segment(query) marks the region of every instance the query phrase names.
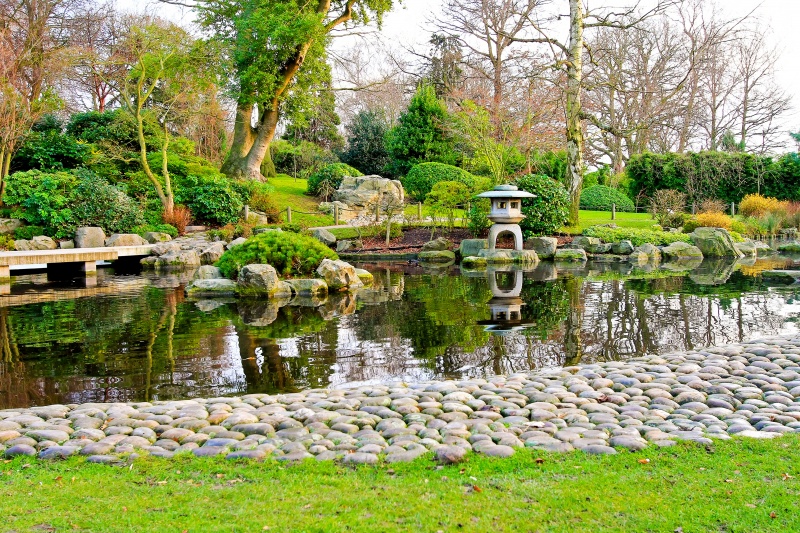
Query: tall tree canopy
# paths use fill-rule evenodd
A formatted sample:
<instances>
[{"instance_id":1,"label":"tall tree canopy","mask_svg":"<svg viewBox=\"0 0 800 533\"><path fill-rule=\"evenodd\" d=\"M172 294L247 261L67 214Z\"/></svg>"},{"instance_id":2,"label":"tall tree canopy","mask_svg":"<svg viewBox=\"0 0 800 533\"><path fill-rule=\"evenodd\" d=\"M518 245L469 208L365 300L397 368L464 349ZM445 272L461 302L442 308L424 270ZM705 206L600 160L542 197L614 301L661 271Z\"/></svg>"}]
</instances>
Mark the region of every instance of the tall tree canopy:
<instances>
[{"instance_id":1,"label":"tall tree canopy","mask_svg":"<svg viewBox=\"0 0 800 533\"><path fill-rule=\"evenodd\" d=\"M203 26L213 31L226 48L228 57L228 77L232 80L231 91L237 103L235 126L232 146L221 170L230 177L256 179L275 174L269 153L269 146L273 139L287 101L315 87L319 81L324 81L328 71L325 65L326 49L333 31L347 25L367 24L372 18L379 20L392 6L392 0L320 0L308 2L299 0L199 0L194 4L200 15Z\"/></svg>"}]
</instances>

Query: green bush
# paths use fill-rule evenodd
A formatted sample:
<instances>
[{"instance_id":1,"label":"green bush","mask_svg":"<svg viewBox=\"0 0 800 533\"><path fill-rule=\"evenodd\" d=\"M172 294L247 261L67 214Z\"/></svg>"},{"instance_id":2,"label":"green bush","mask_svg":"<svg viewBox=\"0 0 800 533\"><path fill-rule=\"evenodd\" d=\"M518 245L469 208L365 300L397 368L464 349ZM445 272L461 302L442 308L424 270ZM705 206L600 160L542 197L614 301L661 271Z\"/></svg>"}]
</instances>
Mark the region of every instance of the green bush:
<instances>
[{"instance_id":1,"label":"green bush","mask_svg":"<svg viewBox=\"0 0 800 533\"><path fill-rule=\"evenodd\" d=\"M236 278L241 268L249 264L268 264L273 266L279 273L287 276L313 274L325 257L334 260L339 258L334 251L312 237L288 232L267 232L255 236L249 239L244 243L225 252L216 264L227 278Z\"/></svg>"},{"instance_id":2,"label":"green bush","mask_svg":"<svg viewBox=\"0 0 800 533\"><path fill-rule=\"evenodd\" d=\"M290 223L286 223L282 224L281 228L284 232L288 232L300 234L304 234L308 231L307 227L302 224L298 222L294 222Z\"/></svg>"},{"instance_id":3,"label":"green bush","mask_svg":"<svg viewBox=\"0 0 800 533\"><path fill-rule=\"evenodd\" d=\"M59 237L70 236L74 233L74 229L81 226L99 226L108 234L128 232L133 228L144 223L144 217L138 203L128 196L118 188L92 173L85 171L80 172L82 178L69 200L72 212L72 228L65 228L67 234L58 234Z\"/></svg>"},{"instance_id":4,"label":"green bush","mask_svg":"<svg viewBox=\"0 0 800 533\"><path fill-rule=\"evenodd\" d=\"M345 177L355 177L362 176L362 173L356 169L344 163L332 163L324 166L309 176L307 183L307 191L310 196L319 196L326 193L329 194L338 189Z\"/></svg>"},{"instance_id":5,"label":"green bush","mask_svg":"<svg viewBox=\"0 0 800 533\"><path fill-rule=\"evenodd\" d=\"M12 170L23 171L34 169L50 171L57 171L78 168L87 163L91 155L92 150L90 145L79 141L68 135L62 134L58 129L41 132L31 132L15 154L12 163Z\"/></svg>"},{"instance_id":6,"label":"green bush","mask_svg":"<svg viewBox=\"0 0 800 533\"><path fill-rule=\"evenodd\" d=\"M282 138L271 142L270 149L273 163L277 172L297 177L307 177L317 170L324 166L338 161L337 157L331 152L311 142L303 141L292 143Z\"/></svg>"},{"instance_id":7,"label":"green bush","mask_svg":"<svg viewBox=\"0 0 800 533\"><path fill-rule=\"evenodd\" d=\"M244 205L241 196L232 186L230 181L220 174L201 177L191 175L182 180L180 189L176 196L176 203L185 205L189 208L196 220L212 224L225 224L237 221L240 217Z\"/></svg>"},{"instance_id":8,"label":"green bush","mask_svg":"<svg viewBox=\"0 0 800 533\"><path fill-rule=\"evenodd\" d=\"M436 183L444 181L457 182L466 185L470 190L474 190L476 183L477 177L462 169L454 166L435 162L428 162L415 165L401 181L407 194L412 198L418 201L424 201Z\"/></svg>"},{"instance_id":9,"label":"green bush","mask_svg":"<svg viewBox=\"0 0 800 533\"><path fill-rule=\"evenodd\" d=\"M616 204L616 210L622 212L635 212L635 206L631 199L619 190L603 185L594 185L583 190L580 199L580 208L585 210L602 211L611 211L612 204Z\"/></svg>"},{"instance_id":10,"label":"green bush","mask_svg":"<svg viewBox=\"0 0 800 533\"><path fill-rule=\"evenodd\" d=\"M15 250L15 244L14 239L9 235L0 235L0 250L7 251L11 251Z\"/></svg>"},{"instance_id":11,"label":"green bush","mask_svg":"<svg viewBox=\"0 0 800 533\"><path fill-rule=\"evenodd\" d=\"M341 154L342 161L356 168L368 175L382 173L390 161L386 145L386 135L388 131L388 124L383 112L368 109L359 111L346 126L347 136L347 147Z\"/></svg>"},{"instance_id":12,"label":"green bush","mask_svg":"<svg viewBox=\"0 0 800 533\"><path fill-rule=\"evenodd\" d=\"M551 234L560 228L567 222L570 203L567 191L562 184L546 176L530 174L518 178L513 182L519 189L536 195L536 198L522 199L522 211L526 218L520 224L525 238L537 235L544 235Z\"/></svg>"},{"instance_id":13,"label":"green bush","mask_svg":"<svg viewBox=\"0 0 800 533\"><path fill-rule=\"evenodd\" d=\"M29 240L37 236L45 235L45 228L38 226L22 226L15 229L14 234L15 239Z\"/></svg>"},{"instance_id":14,"label":"green bush","mask_svg":"<svg viewBox=\"0 0 800 533\"><path fill-rule=\"evenodd\" d=\"M492 224L488 217L490 210L490 200L481 198L483 199L477 199L471 204L469 212L467 214L468 224L468 228L471 234L475 237L481 236Z\"/></svg>"},{"instance_id":15,"label":"green bush","mask_svg":"<svg viewBox=\"0 0 800 533\"><path fill-rule=\"evenodd\" d=\"M178 232L176 228L169 224L143 224L135 227L130 230L130 233L134 233L143 236L149 232L165 233L174 238L178 237Z\"/></svg>"},{"instance_id":16,"label":"green bush","mask_svg":"<svg viewBox=\"0 0 800 533\"><path fill-rule=\"evenodd\" d=\"M627 240L631 241L633 245L637 246L648 243L658 246L670 244L674 242L690 242L690 235L683 233L676 233L636 228L611 228L607 226L592 226L583 231L583 236L596 237L607 243L612 243Z\"/></svg>"},{"instance_id":17,"label":"green bush","mask_svg":"<svg viewBox=\"0 0 800 533\"><path fill-rule=\"evenodd\" d=\"M78 178L74 173L66 172L46 173L36 170L25 172L18 172L8 176L4 200L6 204L16 207L15 216L33 225L44 227L47 234L51 236L62 237L70 235L70 231L74 228L74 221L70 201L74 189L78 182Z\"/></svg>"}]
</instances>

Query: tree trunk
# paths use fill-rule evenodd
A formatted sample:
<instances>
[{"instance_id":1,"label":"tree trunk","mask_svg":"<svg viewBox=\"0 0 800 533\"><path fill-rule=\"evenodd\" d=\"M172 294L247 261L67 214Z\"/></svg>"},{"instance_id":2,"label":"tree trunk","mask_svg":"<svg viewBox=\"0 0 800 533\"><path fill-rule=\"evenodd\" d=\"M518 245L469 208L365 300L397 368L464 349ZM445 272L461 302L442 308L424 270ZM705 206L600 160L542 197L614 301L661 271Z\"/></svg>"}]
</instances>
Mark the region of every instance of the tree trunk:
<instances>
[{"instance_id":1,"label":"tree trunk","mask_svg":"<svg viewBox=\"0 0 800 533\"><path fill-rule=\"evenodd\" d=\"M582 64L584 17L582 0L570 0L570 38L567 62L566 107L565 106L566 123L568 191L571 203L570 207L569 220L569 225L577 225L579 221L579 214L580 196L583 178L583 160L584 138L581 119L582 108L581 104Z\"/></svg>"},{"instance_id":2,"label":"tree trunk","mask_svg":"<svg viewBox=\"0 0 800 533\"><path fill-rule=\"evenodd\" d=\"M234 178L242 177L244 168L246 167L245 161L248 153L252 147L255 137L255 132L252 126L252 120L254 108L254 104L241 104L240 102L237 106L232 145L226 158L221 167L221 172L229 177Z\"/></svg>"},{"instance_id":3,"label":"tree trunk","mask_svg":"<svg viewBox=\"0 0 800 533\"><path fill-rule=\"evenodd\" d=\"M274 137L279 118L279 112L277 98L271 102L271 108L262 111L257 131L254 136L249 120L244 116L251 117L253 106L249 106L249 114L246 107L241 107L237 112L236 128L234 134L234 143L221 171L229 177L235 179L248 179L261 181L266 177L274 177L276 173L269 151L269 147Z\"/></svg>"}]
</instances>

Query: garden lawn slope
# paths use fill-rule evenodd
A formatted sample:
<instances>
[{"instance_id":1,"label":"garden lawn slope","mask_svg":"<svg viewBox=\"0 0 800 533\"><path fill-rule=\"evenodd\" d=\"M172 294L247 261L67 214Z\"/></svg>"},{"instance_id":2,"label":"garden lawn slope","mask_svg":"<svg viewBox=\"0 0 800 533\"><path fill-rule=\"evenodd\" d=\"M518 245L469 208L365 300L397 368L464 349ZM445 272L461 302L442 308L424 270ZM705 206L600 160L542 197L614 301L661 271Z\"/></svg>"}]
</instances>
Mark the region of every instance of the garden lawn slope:
<instances>
[{"instance_id":1,"label":"garden lawn slope","mask_svg":"<svg viewBox=\"0 0 800 533\"><path fill-rule=\"evenodd\" d=\"M521 451L509 459L492 459L471 454L465 463L439 468L424 458L412 463L353 468L330 463L308 462L296 465L187 458L168 460L143 458L121 467L88 464L81 459L52 463L29 458L6 461L0 470L0 499L3 517L1 531L184 531L188 532L243 531L423 531L674 532L783 532L800 530L798 436L788 436L768 441L736 439L706 447L687 444L635 453L623 451L614 456L591 456L578 452L561 455Z\"/></svg>"}]
</instances>

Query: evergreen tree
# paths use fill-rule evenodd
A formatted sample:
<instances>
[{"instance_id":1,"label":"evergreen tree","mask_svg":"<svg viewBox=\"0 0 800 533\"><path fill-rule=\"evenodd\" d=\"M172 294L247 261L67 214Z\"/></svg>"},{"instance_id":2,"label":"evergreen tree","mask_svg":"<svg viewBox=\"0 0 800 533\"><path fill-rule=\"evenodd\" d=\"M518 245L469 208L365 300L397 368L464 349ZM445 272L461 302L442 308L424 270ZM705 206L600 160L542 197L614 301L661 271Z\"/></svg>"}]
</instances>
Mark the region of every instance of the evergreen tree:
<instances>
[{"instance_id":1,"label":"evergreen tree","mask_svg":"<svg viewBox=\"0 0 800 533\"><path fill-rule=\"evenodd\" d=\"M386 145L386 137L388 130L387 121L381 112L374 110L363 110L354 116L351 122L346 126L347 136L347 148L340 156L341 160L366 175L381 174L386 168L390 160Z\"/></svg>"},{"instance_id":2,"label":"evergreen tree","mask_svg":"<svg viewBox=\"0 0 800 533\"><path fill-rule=\"evenodd\" d=\"M391 129L387 136L386 147L391 158L390 169L395 175L405 175L413 165L424 162L438 162L454 165L459 161L452 140L447 134L446 127L448 112L444 103L437 98L434 88L429 85L422 85L412 99L406 112L400 116L398 125Z\"/></svg>"}]
</instances>

